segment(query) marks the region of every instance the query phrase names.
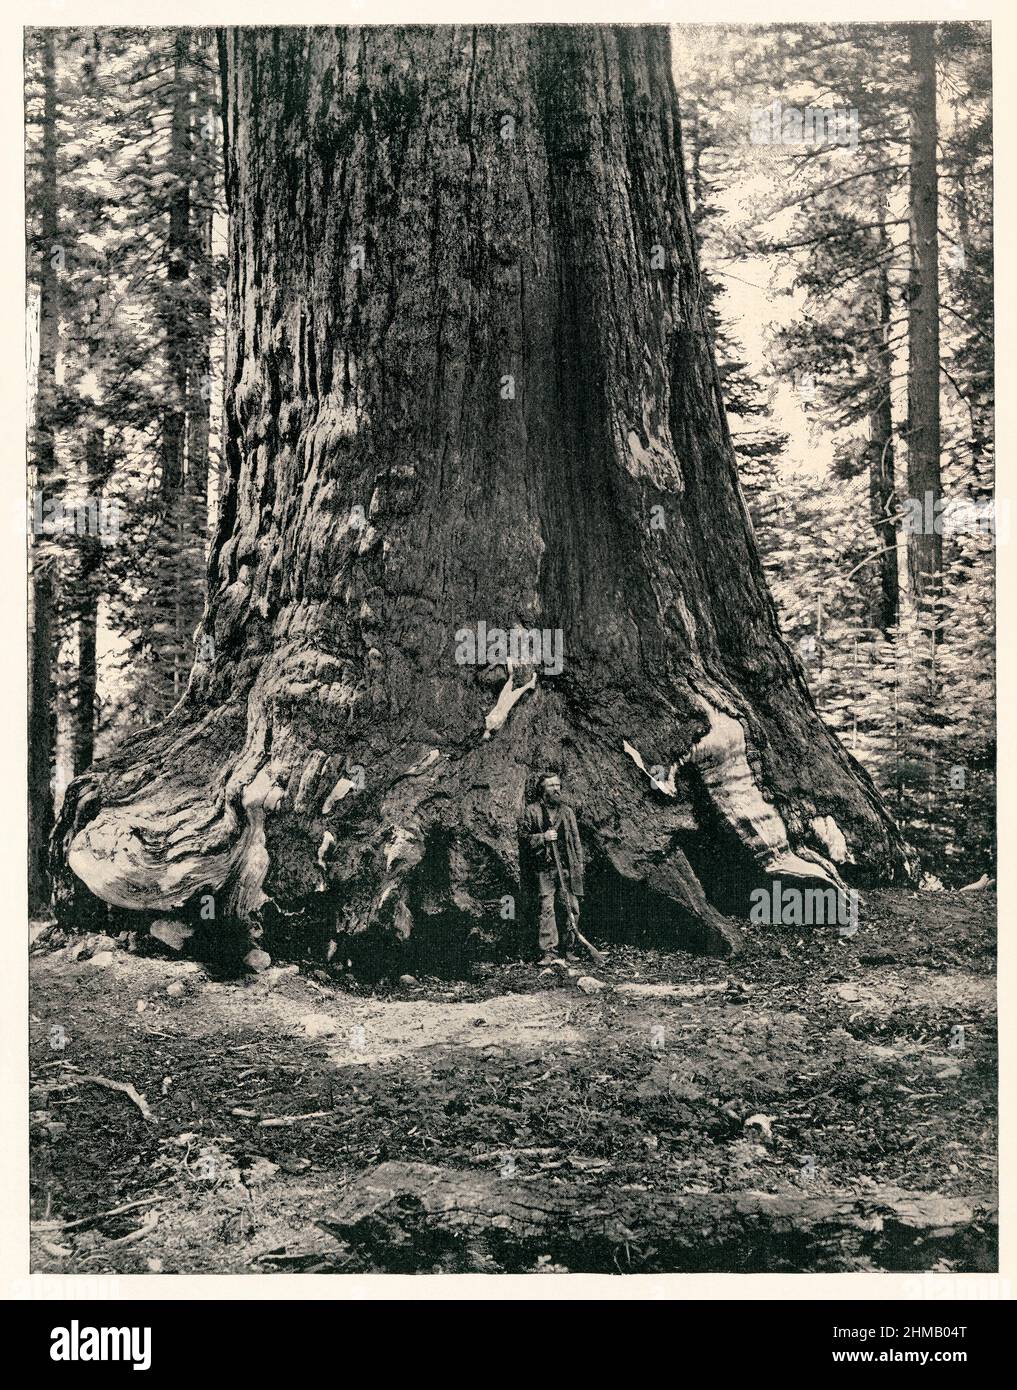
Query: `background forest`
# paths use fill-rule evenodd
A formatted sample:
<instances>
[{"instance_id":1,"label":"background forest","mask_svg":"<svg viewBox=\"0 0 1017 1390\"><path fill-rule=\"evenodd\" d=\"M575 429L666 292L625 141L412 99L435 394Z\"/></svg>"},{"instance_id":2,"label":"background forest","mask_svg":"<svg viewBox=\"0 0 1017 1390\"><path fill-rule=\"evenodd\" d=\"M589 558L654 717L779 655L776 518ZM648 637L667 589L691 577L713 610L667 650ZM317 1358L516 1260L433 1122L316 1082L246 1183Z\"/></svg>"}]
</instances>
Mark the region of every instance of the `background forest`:
<instances>
[{"instance_id":1,"label":"background forest","mask_svg":"<svg viewBox=\"0 0 1017 1390\"><path fill-rule=\"evenodd\" d=\"M787 639L796 648L823 716L874 778L934 884L962 885L994 869L992 221L991 70L988 25L924 26L675 29L673 49L689 182L712 326L744 492ZM224 211L216 39L212 30L32 30L25 39L29 250L30 864L33 907L48 899L45 847L63 788L109 746L162 719L185 691L204 596L206 551L219 491L224 304ZM930 255L939 258L938 290L915 271Z\"/></svg>"}]
</instances>

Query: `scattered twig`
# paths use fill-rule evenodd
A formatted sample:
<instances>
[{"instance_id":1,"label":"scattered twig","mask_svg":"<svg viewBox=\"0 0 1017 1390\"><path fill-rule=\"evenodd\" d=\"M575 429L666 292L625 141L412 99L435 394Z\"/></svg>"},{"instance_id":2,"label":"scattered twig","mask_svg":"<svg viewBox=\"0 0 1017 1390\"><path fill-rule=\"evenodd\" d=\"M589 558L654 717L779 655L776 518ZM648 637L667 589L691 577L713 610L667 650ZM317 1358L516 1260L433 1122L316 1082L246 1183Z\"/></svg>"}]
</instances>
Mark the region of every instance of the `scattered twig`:
<instances>
[{"instance_id":1,"label":"scattered twig","mask_svg":"<svg viewBox=\"0 0 1017 1390\"><path fill-rule=\"evenodd\" d=\"M122 1246L136 1242L152 1232L158 1223L160 1214L156 1211L152 1211L145 1214L142 1220L142 1225L133 1231L121 1237L109 1239L109 1244L113 1245Z\"/></svg>"},{"instance_id":2,"label":"scattered twig","mask_svg":"<svg viewBox=\"0 0 1017 1390\"><path fill-rule=\"evenodd\" d=\"M329 1117L335 1112L332 1111L320 1111L299 1115L268 1118L260 1121L261 1127L284 1127L305 1120L310 1120Z\"/></svg>"},{"instance_id":3,"label":"scattered twig","mask_svg":"<svg viewBox=\"0 0 1017 1390\"><path fill-rule=\"evenodd\" d=\"M32 1229L39 1231L51 1229L65 1231L100 1221L115 1216L144 1205L166 1200L165 1195L150 1195L150 1196L127 1203L110 1210L74 1220L69 1222L65 1222L59 1219L50 1221L32 1222Z\"/></svg>"},{"instance_id":4,"label":"scattered twig","mask_svg":"<svg viewBox=\"0 0 1017 1390\"><path fill-rule=\"evenodd\" d=\"M125 1094L139 1109L146 1120L152 1123L156 1123L156 1117L150 1109L144 1096L140 1094L132 1084L112 1080L96 1075L81 1075L73 1079L73 1084L82 1083L90 1083L98 1085L104 1088Z\"/></svg>"}]
</instances>

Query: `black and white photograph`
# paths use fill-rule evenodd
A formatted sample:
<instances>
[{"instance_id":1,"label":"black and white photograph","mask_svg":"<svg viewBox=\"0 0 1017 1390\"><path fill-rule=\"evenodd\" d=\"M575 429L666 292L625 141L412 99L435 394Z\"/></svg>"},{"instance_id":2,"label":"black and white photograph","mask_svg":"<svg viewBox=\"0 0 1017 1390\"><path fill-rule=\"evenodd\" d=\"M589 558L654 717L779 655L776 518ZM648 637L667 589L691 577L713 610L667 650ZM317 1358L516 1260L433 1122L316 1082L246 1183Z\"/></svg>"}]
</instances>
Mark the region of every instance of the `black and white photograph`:
<instances>
[{"instance_id":1,"label":"black and white photograph","mask_svg":"<svg viewBox=\"0 0 1017 1390\"><path fill-rule=\"evenodd\" d=\"M907 1276L892 1297L1007 1297L998 1258L996 564L1012 524L995 463L993 22L961 3L922 19L760 9L750 24L661 4L599 20L444 22L438 10L391 24L350 0L325 24L277 10L231 26L138 5L136 23L77 22L88 6L41 5L21 32L24 201L23 439L11 434L12 556L27 595L26 681L17 684L8 722L28 755L9 792L25 836L10 898L27 897L29 1278L291 1277L534 1275L514 1297L569 1297L574 1276L715 1276L773 1276ZM52 1359L88 1359L77 1323ZM930 1357L964 1360L963 1341L943 1337Z\"/></svg>"}]
</instances>

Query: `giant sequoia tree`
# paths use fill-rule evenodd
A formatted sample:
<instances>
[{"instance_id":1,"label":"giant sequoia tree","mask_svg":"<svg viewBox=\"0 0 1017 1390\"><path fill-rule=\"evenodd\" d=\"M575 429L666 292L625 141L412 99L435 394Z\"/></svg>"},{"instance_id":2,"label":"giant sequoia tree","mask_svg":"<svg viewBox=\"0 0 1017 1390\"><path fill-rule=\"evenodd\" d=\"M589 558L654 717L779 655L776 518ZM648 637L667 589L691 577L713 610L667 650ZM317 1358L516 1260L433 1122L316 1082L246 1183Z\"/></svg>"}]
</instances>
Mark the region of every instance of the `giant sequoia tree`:
<instances>
[{"instance_id":1,"label":"giant sequoia tree","mask_svg":"<svg viewBox=\"0 0 1017 1390\"><path fill-rule=\"evenodd\" d=\"M232 30L221 38L230 229L225 492L210 561L208 602L187 694L169 719L72 784L57 834L66 902L164 914L214 902L216 922L420 935L464 929L493 935L517 880L516 823L529 775L548 764L562 770L589 850L594 899L672 927L680 943L721 951L737 944L722 888L733 872L835 882L838 862L884 877L904 867L897 835L867 778L819 721L798 665L782 643L740 494L708 335L688 209L667 29L520 27L493 29ZM561 632L563 663L508 659L495 640L471 664L464 630Z\"/></svg>"}]
</instances>

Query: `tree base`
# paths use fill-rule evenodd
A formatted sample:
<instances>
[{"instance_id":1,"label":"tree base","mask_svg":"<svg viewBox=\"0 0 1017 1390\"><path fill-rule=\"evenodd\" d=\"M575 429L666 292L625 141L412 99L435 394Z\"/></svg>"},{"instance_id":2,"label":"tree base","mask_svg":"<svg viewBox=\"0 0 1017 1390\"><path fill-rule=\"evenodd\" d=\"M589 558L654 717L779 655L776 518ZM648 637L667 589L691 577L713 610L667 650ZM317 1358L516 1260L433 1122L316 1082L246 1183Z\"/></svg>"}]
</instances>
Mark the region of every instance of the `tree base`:
<instances>
[{"instance_id":1,"label":"tree base","mask_svg":"<svg viewBox=\"0 0 1017 1390\"><path fill-rule=\"evenodd\" d=\"M479 700L473 730L439 747L402 742L379 750L366 767L352 758L293 748L272 728L268 711L277 685L269 658L243 713L230 706L199 719L185 706L145 740L71 784L55 835L63 873L56 902L63 925L101 926L104 913L118 929L171 915L202 932L238 933L250 945L268 934L272 953L297 934L311 952L367 934L396 949L413 935L447 952L486 955L512 953L537 927L533 885L519 882L517 818L535 792L531 770L559 766L577 812L590 870L582 922L600 942L633 938L719 956L737 952L742 941L732 916L747 916L751 889L773 881L840 891L856 857L833 816L821 817L814 805L790 804L783 814L762 792L747 757L744 727L702 699L705 727L671 731L667 746L678 751L667 776L652 774L629 741L606 738L554 689L531 680L526 697L492 723ZM893 839L874 809L875 855L893 864ZM474 679L482 692L498 685L489 671Z\"/></svg>"}]
</instances>

